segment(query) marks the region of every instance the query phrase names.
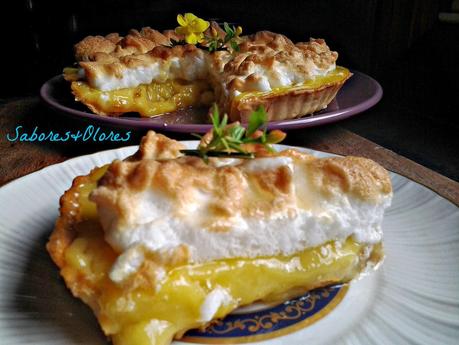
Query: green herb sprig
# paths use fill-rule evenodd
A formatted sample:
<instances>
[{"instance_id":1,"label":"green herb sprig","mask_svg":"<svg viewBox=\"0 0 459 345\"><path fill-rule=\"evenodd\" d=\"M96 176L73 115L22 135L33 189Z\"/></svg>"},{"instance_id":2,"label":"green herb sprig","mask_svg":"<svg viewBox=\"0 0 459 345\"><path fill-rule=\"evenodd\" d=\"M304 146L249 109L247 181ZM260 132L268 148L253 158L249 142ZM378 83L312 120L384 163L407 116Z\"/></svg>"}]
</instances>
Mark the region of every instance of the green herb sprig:
<instances>
[{"instance_id":1,"label":"green herb sprig","mask_svg":"<svg viewBox=\"0 0 459 345\"><path fill-rule=\"evenodd\" d=\"M243 30L239 27L236 28L233 24L232 28L228 23L224 22L223 29L225 33L224 39L220 38L217 32L212 30L213 32L213 36L207 36L205 37L207 45L209 52L217 51L222 50L227 50L227 44L229 44L234 51L239 52L239 46L236 39Z\"/></svg>"},{"instance_id":2,"label":"green herb sprig","mask_svg":"<svg viewBox=\"0 0 459 345\"><path fill-rule=\"evenodd\" d=\"M228 44L234 51L239 52L239 45L237 39L242 32L242 28L240 27L230 26L228 23L224 22L223 27L223 31L225 32L225 36L222 39L219 35L217 30L213 28L210 30L212 35L213 36L205 36L204 41L196 44L196 47L211 52L228 50ZM186 45L187 43L184 39L178 40L170 39L171 44L169 45L172 47L180 45Z\"/></svg>"},{"instance_id":3,"label":"green herb sprig","mask_svg":"<svg viewBox=\"0 0 459 345\"><path fill-rule=\"evenodd\" d=\"M248 123L246 128L240 125L238 121L229 125L226 113L221 119L218 108L214 103L211 116L212 126L212 131L203 136L193 134L201 140L197 149L193 150L180 150L184 155L199 156L207 162L209 157L221 157L244 158L248 159L256 157L254 153L247 150L245 146L248 144L255 144L262 145L268 152L274 152L272 145L278 143L284 139L286 135L277 129L268 133L266 128L267 116L263 107L260 107L250 115Z\"/></svg>"}]
</instances>

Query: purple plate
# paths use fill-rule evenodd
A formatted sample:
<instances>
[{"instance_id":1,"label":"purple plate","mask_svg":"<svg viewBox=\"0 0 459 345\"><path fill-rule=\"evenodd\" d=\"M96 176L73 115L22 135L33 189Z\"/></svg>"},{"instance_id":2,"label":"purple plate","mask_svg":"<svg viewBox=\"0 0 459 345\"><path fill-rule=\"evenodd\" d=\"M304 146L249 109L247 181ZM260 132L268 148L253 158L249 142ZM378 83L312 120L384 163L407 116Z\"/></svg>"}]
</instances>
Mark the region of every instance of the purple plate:
<instances>
[{"instance_id":1,"label":"purple plate","mask_svg":"<svg viewBox=\"0 0 459 345\"><path fill-rule=\"evenodd\" d=\"M157 116L153 118L139 118L136 114L131 116L127 115L120 117L107 117L94 114L88 111L84 105L75 101L71 93L68 83L60 75L52 78L42 85L40 95L44 102L54 109L66 115L97 123L132 129L150 129L179 132L194 133L204 133L210 129L211 125L207 123L207 109L189 109ZM367 75L357 71L352 71L354 74L343 86L336 97L327 108L310 116L294 119L270 122L267 129L292 129L317 126L339 121L362 112L375 105L382 97L382 88L378 82Z\"/></svg>"}]
</instances>

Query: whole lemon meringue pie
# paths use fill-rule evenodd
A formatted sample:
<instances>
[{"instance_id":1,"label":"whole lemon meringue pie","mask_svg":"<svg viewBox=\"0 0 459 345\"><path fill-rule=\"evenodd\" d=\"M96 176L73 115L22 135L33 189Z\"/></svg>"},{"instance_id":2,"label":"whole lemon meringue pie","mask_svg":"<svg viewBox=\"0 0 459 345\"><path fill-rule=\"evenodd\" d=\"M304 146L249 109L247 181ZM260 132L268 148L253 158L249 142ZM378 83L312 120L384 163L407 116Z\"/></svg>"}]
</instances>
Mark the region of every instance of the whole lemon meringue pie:
<instances>
[{"instance_id":1,"label":"whole lemon meringue pie","mask_svg":"<svg viewBox=\"0 0 459 345\"><path fill-rule=\"evenodd\" d=\"M174 31L170 30L160 32L147 27L139 31L131 30L127 36L122 37L115 33L104 36L89 36L75 45L75 56L78 67L64 69L64 77L71 82L71 88L76 100L84 104L97 114L111 116L119 116L129 112L136 112L145 118L190 107L207 107L215 100L232 121L247 122L249 114L261 106L267 111L269 121L295 118L325 109L351 74L348 69L336 65L338 54L330 50L323 39L311 39L307 42L294 43L283 35L265 31L241 37L239 28L230 28L227 24L223 30L217 23L199 22L201 33L192 32L187 36L186 16L177 18L181 26ZM189 21L203 20L189 17Z\"/></svg>"}]
</instances>

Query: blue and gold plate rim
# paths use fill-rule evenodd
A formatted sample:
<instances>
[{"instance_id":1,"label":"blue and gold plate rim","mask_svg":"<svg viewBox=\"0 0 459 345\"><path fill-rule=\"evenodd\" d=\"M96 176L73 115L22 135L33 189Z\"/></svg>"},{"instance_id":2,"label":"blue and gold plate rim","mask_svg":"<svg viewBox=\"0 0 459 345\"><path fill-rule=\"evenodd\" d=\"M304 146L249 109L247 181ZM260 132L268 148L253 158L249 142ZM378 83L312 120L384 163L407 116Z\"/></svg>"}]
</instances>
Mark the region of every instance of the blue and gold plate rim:
<instances>
[{"instance_id":1,"label":"blue and gold plate rim","mask_svg":"<svg viewBox=\"0 0 459 345\"><path fill-rule=\"evenodd\" d=\"M348 285L344 284L325 287L313 290L303 295L280 304L275 305L259 311L234 314L229 315L223 319L214 321L203 330L192 330L186 333L184 337L180 339L182 342L204 344L240 344L266 340L290 334L306 327L323 318L328 314L342 301L348 290Z\"/></svg>"}]
</instances>

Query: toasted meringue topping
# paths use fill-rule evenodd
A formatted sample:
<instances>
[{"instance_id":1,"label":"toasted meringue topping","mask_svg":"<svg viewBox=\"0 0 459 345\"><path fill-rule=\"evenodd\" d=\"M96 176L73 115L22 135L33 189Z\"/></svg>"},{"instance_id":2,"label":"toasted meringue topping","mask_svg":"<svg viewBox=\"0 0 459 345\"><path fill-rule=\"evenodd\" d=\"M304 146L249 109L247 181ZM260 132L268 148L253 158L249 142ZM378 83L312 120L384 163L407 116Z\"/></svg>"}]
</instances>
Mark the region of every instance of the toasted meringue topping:
<instances>
[{"instance_id":1,"label":"toasted meringue topping","mask_svg":"<svg viewBox=\"0 0 459 345\"><path fill-rule=\"evenodd\" d=\"M334 240L343 241L351 235L360 242L374 244L382 240L381 224L384 211L390 204L391 196L390 180L386 171L374 162L363 158L349 157L343 158L339 157L318 159L305 153L288 150L275 156L249 160L223 161L221 165L216 158L209 166L198 157L180 157L175 159L158 161L153 159L131 162L115 161L109 168L99 186L91 195L91 199L96 202L107 242L118 252L124 252L139 242L150 251L154 252L184 245L188 248L191 262L204 262L224 258L287 255Z\"/></svg>"},{"instance_id":2,"label":"toasted meringue topping","mask_svg":"<svg viewBox=\"0 0 459 345\"><path fill-rule=\"evenodd\" d=\"M225 51L210 54L192 45L166 47L170 42L167 36L149 28L144 28L141 32L133 31L125 38L115 37L89 36L75 46L76 56L88 82L91 86L104 91L133 87L143 84L148 84L155 81L159 82L177 78L187 80L205 79L210 73L215 83L229 87L231 93L249 91L268 91L274 88L298 84L316 77L325 75L336 67L337 53L330 50L323 39L312 39L308 42L295 44L283 35L265 31L249 36L244 36L238 53L234 55Z\"/></svg>"}]
</instances>

